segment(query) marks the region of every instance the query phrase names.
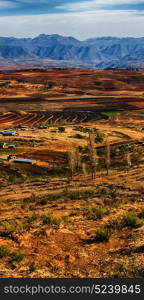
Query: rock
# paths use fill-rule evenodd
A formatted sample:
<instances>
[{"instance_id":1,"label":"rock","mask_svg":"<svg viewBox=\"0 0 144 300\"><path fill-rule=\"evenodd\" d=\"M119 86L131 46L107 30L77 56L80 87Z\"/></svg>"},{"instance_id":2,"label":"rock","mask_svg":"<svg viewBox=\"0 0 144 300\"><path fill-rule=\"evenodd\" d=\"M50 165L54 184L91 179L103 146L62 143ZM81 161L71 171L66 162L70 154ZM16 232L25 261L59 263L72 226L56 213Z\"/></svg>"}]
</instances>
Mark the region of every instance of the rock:
<instances>
[{"instance_id":1,"label":"rock","mask_svg":"<svg viewBox=\"0 0 144 300\"><path fill-rule=\"evenodd\" d=\"M60 233L69 234L73 234L73 232L65 228L66 229L60 229L59 231Z\"/></svg>"},{"instance_id":2,"label":"rock","mask_svg":"<svg viewBox=\"0 0 144 300\"><path fill-rule=\"evenodd\" d=\"M71 263L71 264L75 262L75 257L69 254L67 256L66 254L65 260L67 263Z\"/></svg>"},{"instance_id":3,"label":"rock","mask_svg":"<svg viewBox=\"0 0 144 300\"><path fill-rule=\"evenodd\" d=\"M45 233L47 237L51 237L50 236L53 230L52 229L49 229L45 230Z\"/></svg>"}]
</instances>

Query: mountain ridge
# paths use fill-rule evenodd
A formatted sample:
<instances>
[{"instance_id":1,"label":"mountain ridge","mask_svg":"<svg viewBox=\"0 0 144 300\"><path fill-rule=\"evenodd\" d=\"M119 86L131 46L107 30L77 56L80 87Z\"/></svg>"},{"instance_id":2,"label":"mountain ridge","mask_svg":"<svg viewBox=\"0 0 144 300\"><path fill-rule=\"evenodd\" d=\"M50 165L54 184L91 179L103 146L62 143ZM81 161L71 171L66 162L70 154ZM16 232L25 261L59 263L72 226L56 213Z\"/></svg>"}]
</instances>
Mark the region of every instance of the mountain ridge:
<instances>
[{"instance_id":1,"label":"mountain ridge","mask_svg":"<svg viewBox=\"0 0 144 300\"><path fill-rule=\"evenodd\" d=\"M57 62L65 62L66 67L72 67L68 65L73 64L74 67L80 67L77 65L85 65L89 67L94 69L121 68L137 68L144 69L144 37L137 38L133 37L100 37L92 38L81 41L71 36L66 37L61 35L55 34L49 35L41 34L36 37L32 38L0 37L0 65L7 60L21 64L21 61L35 60L39 61L44 59L45 60L51 60ZM44 68L49 66L42 65Z\"/></svg>"}]
</instances>

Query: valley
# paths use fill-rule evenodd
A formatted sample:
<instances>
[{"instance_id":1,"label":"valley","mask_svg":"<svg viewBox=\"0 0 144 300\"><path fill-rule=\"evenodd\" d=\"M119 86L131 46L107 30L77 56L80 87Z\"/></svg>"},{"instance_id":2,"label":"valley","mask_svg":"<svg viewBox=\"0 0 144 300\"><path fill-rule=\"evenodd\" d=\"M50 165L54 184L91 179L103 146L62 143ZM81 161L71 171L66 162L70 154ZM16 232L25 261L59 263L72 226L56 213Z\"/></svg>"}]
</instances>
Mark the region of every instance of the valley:
<instances>
[{"instance_id":1,"label":"valley","mask_svg":"<svg viewBox=\"0 0 144 300\"><path fill-rule=\"evenodd\" d=\"M144 144L144 70L67 70L63 69L35 70L31 69L12 72L0 72L0 274L1 278L88 278L144 278Z\"/></svg>"}]
</instances>

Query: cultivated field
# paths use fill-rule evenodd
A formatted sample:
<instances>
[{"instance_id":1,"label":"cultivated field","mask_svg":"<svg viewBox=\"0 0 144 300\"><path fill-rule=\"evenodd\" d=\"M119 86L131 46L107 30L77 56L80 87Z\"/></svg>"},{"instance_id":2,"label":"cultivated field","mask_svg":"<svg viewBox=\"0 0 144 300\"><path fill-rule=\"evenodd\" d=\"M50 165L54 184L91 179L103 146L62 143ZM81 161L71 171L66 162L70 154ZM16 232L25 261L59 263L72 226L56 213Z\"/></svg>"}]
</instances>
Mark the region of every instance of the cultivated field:
<instances>
[{"instance_id":1,"label":"cultivated field","mask_svg":"<svg viewBox=\"0 0 144 300\"><path fill-rule=\"evenodd\" d=\"M107 71L53 70L43 71L31 71L0 73L0 220L0 277L56 277L60 278L79 277L144 277L144 85L144 71Z\"/></svg>"}]
</instances>

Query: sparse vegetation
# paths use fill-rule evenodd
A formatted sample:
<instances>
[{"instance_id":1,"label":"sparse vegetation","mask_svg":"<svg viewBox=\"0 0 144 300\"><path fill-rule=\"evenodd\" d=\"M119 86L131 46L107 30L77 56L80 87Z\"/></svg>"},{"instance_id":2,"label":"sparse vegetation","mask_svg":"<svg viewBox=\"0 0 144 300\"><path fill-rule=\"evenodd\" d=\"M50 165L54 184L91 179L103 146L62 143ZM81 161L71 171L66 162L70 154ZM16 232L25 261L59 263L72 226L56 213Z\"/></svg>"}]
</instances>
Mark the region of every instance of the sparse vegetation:
<instances>
[{"instance_id":1,"label":"sparse vegetation","mask_svg":"<svg viewBox=\"0 0 144 300\"><path fill-rule=\"evenodd\" d=\"M2 245L4 246L0 246L0 258L7 257L8 256L10 252L8 248L6 247L8 246Z\"/></svg>"},{"instance_id":2,"label":"sparse vegetation","mask_svg":"<svg viewBox=\"0 0 144 300\"><path fill-rule=\"evenodd\" d=\"M0 255L1 277L44 277L48 278L87 277L91 278L114 277L143 277L144 254L143 236L144 214L143 206L144 196L143 180L144 176L144 128L143 73L139 70L107 70L103 71L81 70L42 70L1 73L0 88L0 97L2 101L0 117L1 132L0 137L0 240ZM33 159L33 163L15 163L9 155L13 155L19 158ZM12 136L4 136L2 131L15 130L18 135Z\"/></svg>"},{"instance_id":3,"label":"sparse vegetation","mask_svg":"<svg viewBox=\"0 0 144 300\"><path fill-rule=\"evenodd\" d=\"M86 208L84 212L84 216L85 214L87 218L89 219L98 220L96 219L101 219L110 212L105 208L106 207L101 206L97 208L92 206L90 206Z\"/></svg>"},{"instance_id":4,"label":"sparse vegetation","mask_svg":"<svg viewBox=\"0 0 144 300\"><path fill-rule=\"evenodd\" d=\"M37 271L36 270L36 265L34 261L30 263L29 268L30 273Z\"/></svg>"},{"instance_id":5,"label":"sparse vegetation","mask_svg":"<svg viewBox=\"0 0 144 300\"><path fill-rule=\"evenodd\" d=\"M22 261L26 255L18 251L15 251L11 253L10 256L10 261L13 262L17 262L18 263Z\"/></svg>"},{"instance_id":6,"label":"sparse vegetation","mask_svg":"<svg viewBox=\"0 0 144 300\"><path fill-rule=\"evenodd\" d=\"M98 242L108 242L112 234L112 229L108 227L105 226L104 228L104 226L96 230L96 234L95 241Z\"/></svg>"},{"instance_id":7,"label":"sparse vegetation","mask_svg":"<svg viewBox=\"0 0 144 300\"><path fill-rule=\"evenodd\" d=\"M59 225L61 223L61 219L60 218L56 218L49 214L45 215L43 215L43 224L46 225Z\"/></svg>"},{"instance_id":8,"label":"sparse vegetation","mask_svg":"<svg viewBox=\"0 0 144 300\"><path fill-rule=\"evenodd\" d=\"M123 220L123 226L127 226L133 228L137 228L143 225L143 221L139 218L135 212L128 212L124 215Z\"/></svg>"}]
</instances>

